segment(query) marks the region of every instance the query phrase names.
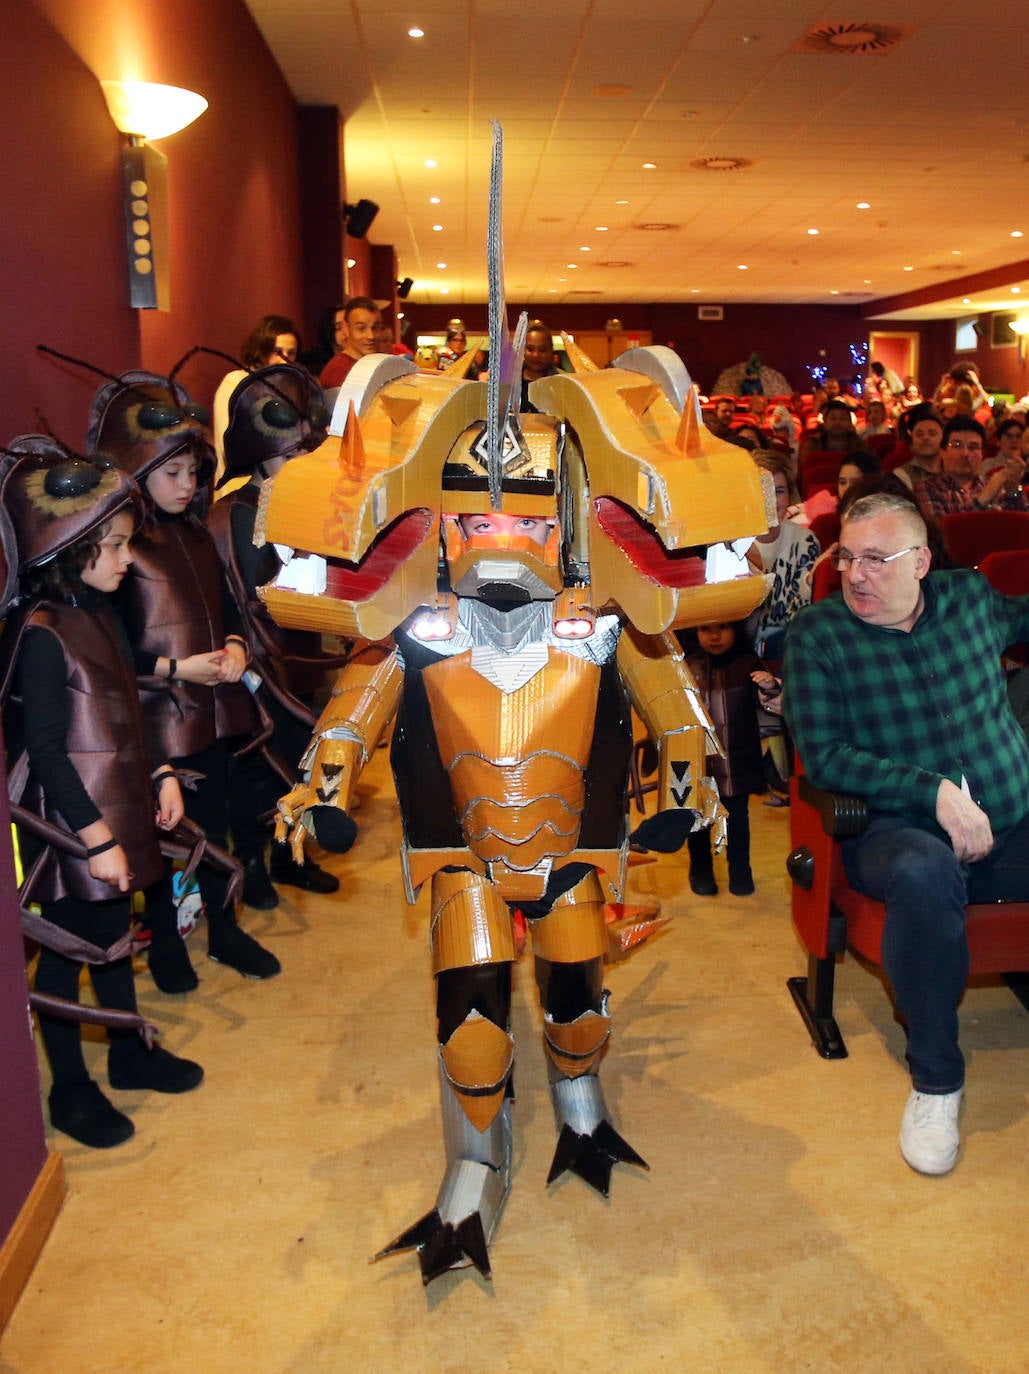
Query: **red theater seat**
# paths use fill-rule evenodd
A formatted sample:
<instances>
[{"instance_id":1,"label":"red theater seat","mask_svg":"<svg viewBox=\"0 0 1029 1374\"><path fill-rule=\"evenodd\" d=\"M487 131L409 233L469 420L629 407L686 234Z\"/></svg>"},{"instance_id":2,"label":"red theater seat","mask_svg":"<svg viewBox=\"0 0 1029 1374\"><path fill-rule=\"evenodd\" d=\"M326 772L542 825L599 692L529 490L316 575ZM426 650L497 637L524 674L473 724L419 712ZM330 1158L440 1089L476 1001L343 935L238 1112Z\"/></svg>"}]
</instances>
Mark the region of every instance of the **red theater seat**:
<instances>
[{"instance_id":1,"label":"red theater seat","mask_svg":"<svg viewBox=\"0 0 1029 1374\"><path fill-rule=\"evenodd\" d=\"M848 948L880 967L885 906L853 890L846 881L838 840L861 833L868 819L864 802L857 798L820 791L803 775L791 779L791 852L786 864L792 880L792 916L795 929L808 954L807 976L790 978L787 984L818 1052L825 1058L846 1058L847 1050L833 1014L835 962ZM1029 901L972 905L966 909L971 974L1007 975L1014 994L1029 1007Z\"/></svg>"}]
</instances>

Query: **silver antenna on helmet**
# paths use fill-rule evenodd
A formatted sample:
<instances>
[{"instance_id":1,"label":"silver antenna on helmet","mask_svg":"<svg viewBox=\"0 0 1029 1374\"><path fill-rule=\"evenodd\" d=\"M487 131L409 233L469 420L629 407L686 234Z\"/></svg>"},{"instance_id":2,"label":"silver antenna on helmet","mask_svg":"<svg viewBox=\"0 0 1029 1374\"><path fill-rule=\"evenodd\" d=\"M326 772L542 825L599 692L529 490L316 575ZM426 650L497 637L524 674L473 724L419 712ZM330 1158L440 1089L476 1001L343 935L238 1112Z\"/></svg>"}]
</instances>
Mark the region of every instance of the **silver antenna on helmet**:
<instances>
[{"instance_id":1,"label":"silver antenna on helmet","mask_svg":"<svg viewBox=\"0 0 1029 1374\"><path fill-rule=\"evenodd\" d=\"M491 507L500 510L505 438L509 424L519 408L522 357L527 327L527 315L524 311L520 317L513 342L508 328L503 273L502 200L503 160L503 132L500 123L494 119L492 125L492 149L487 240L487 258L489 289L488 325L489 333L489 364L487 384L487 422L486 439L488 480Z\"/></svg>"}]
</instances>

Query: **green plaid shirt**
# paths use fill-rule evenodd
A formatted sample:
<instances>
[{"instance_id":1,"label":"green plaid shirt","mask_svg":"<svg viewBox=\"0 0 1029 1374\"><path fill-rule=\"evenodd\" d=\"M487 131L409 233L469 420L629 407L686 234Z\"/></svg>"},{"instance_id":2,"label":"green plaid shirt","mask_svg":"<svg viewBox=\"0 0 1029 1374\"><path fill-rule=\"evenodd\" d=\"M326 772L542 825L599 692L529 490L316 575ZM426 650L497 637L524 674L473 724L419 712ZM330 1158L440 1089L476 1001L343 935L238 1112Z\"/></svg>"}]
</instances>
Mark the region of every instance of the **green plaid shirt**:
<instances>
[{"instance_id":1,"label":"green plaid shirt","mask_svg":"<svg viewBox=\"0 0 1029 1374\"><path fill-rule=\"evenodd\" d=\"M1007 597L993 590L979 573L963 570L932 573L923 581L925 609L910 632L866 624L846 607L841 593L800 611L789 629L784 666L784 711L806 772L817 786L862 797L872 810L908 816L915 824L935 830L936 792L944 776L959 785L964 774L974 799L986 810L995 833L1005 831L1029 813L1029 745L1009 706L999 657L1005 648L1029 638L1029 597Z\"/></svg>"}]
</instances>

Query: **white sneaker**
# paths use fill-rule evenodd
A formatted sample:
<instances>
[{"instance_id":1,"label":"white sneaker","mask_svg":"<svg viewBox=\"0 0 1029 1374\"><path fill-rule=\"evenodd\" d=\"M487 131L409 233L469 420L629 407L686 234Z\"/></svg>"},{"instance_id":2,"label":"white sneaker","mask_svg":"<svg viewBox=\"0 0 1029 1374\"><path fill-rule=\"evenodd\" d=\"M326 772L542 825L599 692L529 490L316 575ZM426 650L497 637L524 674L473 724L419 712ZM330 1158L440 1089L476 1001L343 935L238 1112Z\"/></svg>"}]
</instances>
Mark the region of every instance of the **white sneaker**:
<instances>
[{"instance_id":1,"label":"white sneaker","mask_svg":"<svg viewBox=\"0 0 1029 1374\"><path fill-rule=\"evenodd\" d=\"M899 1142L902 1155L912 1169L927 1175L943 1175L952 1170L956 1162L960 1141L958 1117L964 1089L948 1094L928 1094L912 1090L907 1101L902 1119Z\"/></svg>"}]
</instances>

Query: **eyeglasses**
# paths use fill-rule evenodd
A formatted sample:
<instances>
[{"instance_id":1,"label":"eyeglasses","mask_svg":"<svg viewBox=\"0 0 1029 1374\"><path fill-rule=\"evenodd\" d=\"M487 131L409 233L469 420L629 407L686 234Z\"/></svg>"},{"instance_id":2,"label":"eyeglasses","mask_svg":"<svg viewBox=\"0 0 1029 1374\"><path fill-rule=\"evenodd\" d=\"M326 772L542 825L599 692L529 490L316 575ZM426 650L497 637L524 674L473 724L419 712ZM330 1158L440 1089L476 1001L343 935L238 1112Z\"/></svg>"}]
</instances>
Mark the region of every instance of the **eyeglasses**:
<instances>
[{"instance_id":1,"label":"eyeglasses","mask_svg":"<svg viewBox=\"0 0 1029 1374\"><path fill-rule=\"evenodd\" d=\"M835 569L840 572L847 572L853 565L875 575L886 565L908 553L916 551L925 546L911 546L888 555L881 555L872 553L860 555L853 555L843 551L833 554L830 561Z\"/></svg>"},{"instance_id":2,"label":"eyeglasses","mask_svg":"<svg viewBox=\"0 0 1029 1374\"><path fill-rule=\"evenodd\" d=\"M952 440L948 441L947 448L954 450L965 450L971 453L983 453L983 447L980 442L968 442L961 440Z\"/></svg>"}]
</instances>

